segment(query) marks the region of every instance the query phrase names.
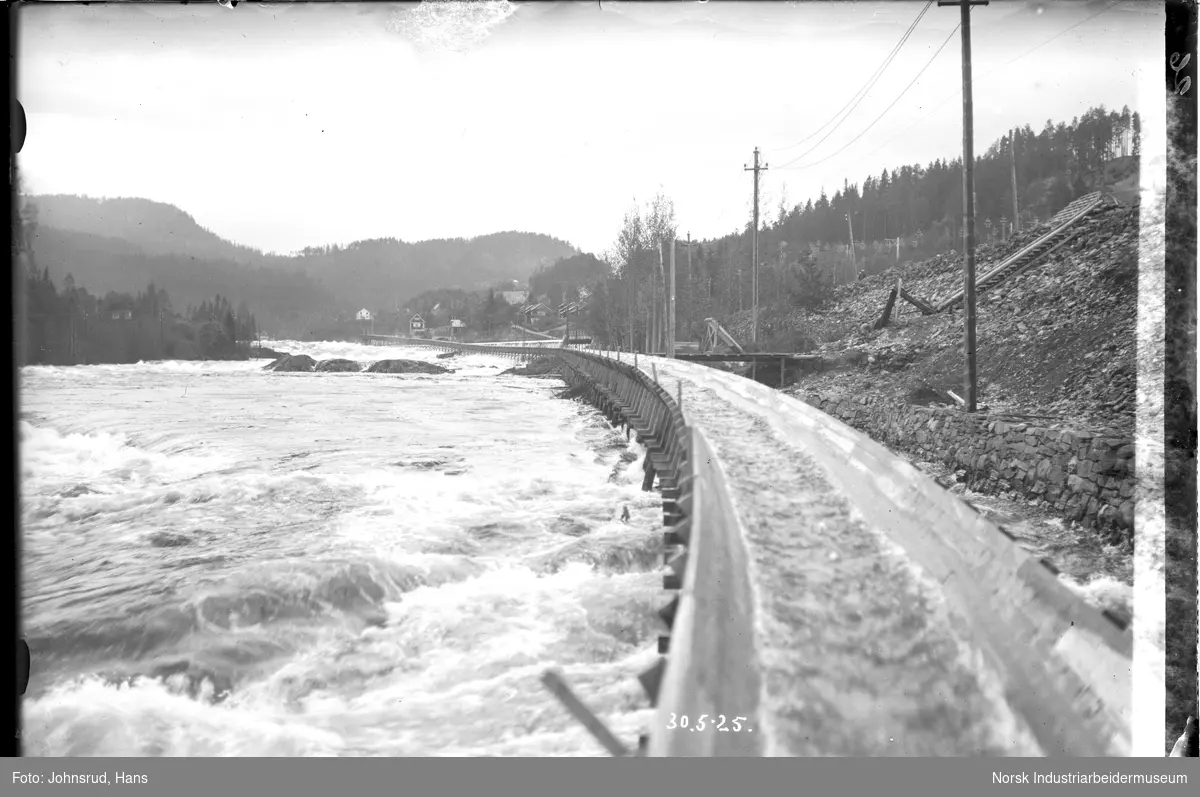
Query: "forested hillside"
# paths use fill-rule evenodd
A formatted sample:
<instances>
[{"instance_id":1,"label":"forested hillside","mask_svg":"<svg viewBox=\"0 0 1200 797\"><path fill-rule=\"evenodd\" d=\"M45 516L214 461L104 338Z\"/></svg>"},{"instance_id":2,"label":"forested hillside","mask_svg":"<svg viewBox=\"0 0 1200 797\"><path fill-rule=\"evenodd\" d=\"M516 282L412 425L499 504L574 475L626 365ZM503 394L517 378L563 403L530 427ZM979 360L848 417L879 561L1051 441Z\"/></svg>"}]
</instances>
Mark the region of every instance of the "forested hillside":
<instances>
[{"instance_id":1,"label":"forested hillside","mask_svg":"<svg viewBox=\"0 0 1200 797\"><path fill-rule=\"evenodd\" d=\"M36 206L36 220L39 226L118 239L128 242L146 254L181 254L198 258L260 264L275 262L286 258L264 254L255 249L228 241L199 225L191 215L173 205L140 198L112 198L100 199L68 195L40 195L30 198Z\"/></svg>"},{"instance_id":2,"label":"forested hillside","mask_svg":"<svg viewBox=\"0 0 1200 797\"><path fill-rule=\"evenodd\" d=\"M879 273L899 262L919 260L960 248L962 205L962 159L949 157L923 165L900 165L854 183L849 177L831 196L825 191L792 207L764 208L760 237L760 303L764 308L819 303L834 286ZM646 346L661 338L662 324L655 315L664 294L658 271L658 249L675 239L677 262L677 339L695 338L705 316L727 319L751 307L751 223L735 233L694 244L689 261L686 245L677 240L673 201L661 195L645 208L631 207L607 256L610 273L593 281L587 323L610 344ZM1047 121L1038 133L1029 125L994 141L978 157L975 165L977 228L980 242L998 241L1011 234L1014 158L1021 229L1047 219L1077 197L1094 190L1107 190L1126 203L1136 202L1141 129L1139 116L1125 108L1118 112L1100 106L1067 123ZM851 254L847 216L854 229L854 246Z\"/></svg>"},{"instance_id":3,"label":"forested hillside","mask_svg":"<svg viewBox=\"0 0 1200 797\"><path fill-rule=\"evenodd\" d=\"M411 243L389 238L309 248L293 256L268 255L230 242L199 226L191 216L171 205L139 199L102 199L56 195L24 197L24 213L37 264L58 284L69 274L82 286L102 294L111 291L131 293L155 282L182 304L198 304L216 295L237 296L254 308L263 330L272 335L302 337L333 329L363 306L378 314L395 308L416 294L443 287L474 290L501 279L524 281L535 269L577 252L569 243L536 233L504 232L467 239L441 239Z\"/></svg>"},{"instance_id":4,"label":"forested hillside","mask_svg":"<svg viewBox=\"0 0 1200 797\"><path fill-rule=\"evenodd\" d=\"M518 232L502 232L473 238L437 239L412 243L391 239L380 239L358 242L345 246L333 246L305 249L288 265L316 277L327 279L340 299L372 310L393 309L415 295L439 288L475 291L499 280L526 280L535 269L576 253L576 249L568 243L543 234Z\"/></svg>"},{"instance_id":5,"label":"forested hillside","mask_svg":"<svg viewBox=\"0 0 1200 797\"><path fill-rule=\"evenodd\" d=\"M176 253L149 254L128 240L100 235L66 231L38 224L33 236L33 249L38 266L59 284L70 274L80 286L102 295L112 292L132 293L153 282L167 291L181 305L198 304L217 295L237 296L255 309L261 325L273 334L300 334L306 326L334 313L337 303L336 295L326 286L304 273L288 273L264 266Z\"/></svg>"}]
</instances>

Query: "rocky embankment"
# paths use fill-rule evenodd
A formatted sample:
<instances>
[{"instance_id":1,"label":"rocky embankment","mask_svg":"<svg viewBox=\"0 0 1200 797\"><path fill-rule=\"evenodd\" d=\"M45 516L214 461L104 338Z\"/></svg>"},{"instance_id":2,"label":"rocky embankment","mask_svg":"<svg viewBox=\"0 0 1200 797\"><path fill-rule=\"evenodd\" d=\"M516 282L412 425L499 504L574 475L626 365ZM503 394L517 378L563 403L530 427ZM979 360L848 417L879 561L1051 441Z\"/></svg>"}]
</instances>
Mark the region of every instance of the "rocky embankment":
<instances>
[{"instance_id":1,"label":"rocky embankment","mask_svg":"<svg viewBox=\"0 0 1200 797\"><path fill-rule=\"evenodd\" d=\"M908 292L933 305L962 287L961 256L950 252L841 287L817 313L798 310L763 314L765 334L810 340L809 352L824 357L823 370L802 376L786 391L846 421L894 450L944 465L972 489L1034 505L1053 515L1105 531L1110 540L1128 540L1132 519L1134 402L1136 397L1136 330L1139 227L1137 207L1113 206L1095 213L1076 226L1077 237L1029 269L978 295L977 350L980 413L966 418L948 392L964 395L963 319L961 309L929 316L900 299L888 325L876 330L889 293L899 280ZM1002 244L979 247L978 275L1051 230L1044 224ZM748 319L738 318L726 326L736 338L748 338Z\"/></svg>"},{"instance_id":2,"label":"rocky embankment","mask_svg":"<svg viewBox=\"0 0 1200 797\"><path fill-rule=\"evenodd\" d=\"M1061 423L1131 434L1136 383L1136 340L1138 228L1138 208L1115 206L1094 214L1076 227L1080 235L1037 265L978 296L977 355L981 403L996 411L1037 416L1043 424ZM798 387L809 393L837 392L907 403L949 403L948 390L963 395L962 311L925 316L909 303L898 300L890 325L875 331L889 293L899 279L907 291L932 304L961 287L961 255L948 253L921 262L910 263L842 288L817 312L764 313L763 327L810 338L813 352L828 358L830 366L825 372L804 377ZM979 247L979 275L1050 230L1044 224L1003 244ZM735 338L748 338L748 319L738 318L728 325Z\"/></svg>"}]
</instances>

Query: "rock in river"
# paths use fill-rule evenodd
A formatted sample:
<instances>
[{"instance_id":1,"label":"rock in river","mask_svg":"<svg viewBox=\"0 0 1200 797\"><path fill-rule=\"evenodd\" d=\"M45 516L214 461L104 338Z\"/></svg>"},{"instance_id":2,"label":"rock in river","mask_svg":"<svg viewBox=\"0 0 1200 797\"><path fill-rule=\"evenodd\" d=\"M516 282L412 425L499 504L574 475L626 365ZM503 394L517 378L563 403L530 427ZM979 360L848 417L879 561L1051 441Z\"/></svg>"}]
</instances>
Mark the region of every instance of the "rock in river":
<instances>
[{"instance_id":1,"label":"rock in river","mask_svg":"<svg viewBox=\"0 0 1200 797\"><path fill-rule=\"evenodd\" d=\"M516 366L500 373L500 375L542 376L555 375L558 373L559 363L555 358L547 356L541 356L524 366Z\"/></svg>"},{"instance_id":2,"label":"rock in river","mask_svg":"<svg viewBox=\"0 0 1200 797\"><path fill-rule=\"evenodd\" d=\"M346 359L333 359L320 362L314 369L319 372L358 372L362 370L361 365L357 362Z\"/></svg>"},{"instance_id":3,"label":"rock in river","mask_svg":"<svg viewBox=\"0 0 1200 797\"><path fill-rule=\"evenodd\" d=\"M307 355L285 355L264 367L265 370L288 372L304 372L313 371L316 365L316 361Z\"/></svg>"},{"instance_id":4,"label":"rock in river","mask_svg":"<svg viewBox=\"0 0 1200 797\"><path fill-rule=\"evenodd\" d=\"M383 360L375 363L368 368L366 372L373 373L403 374L410 373L439 374L452 373L451 370L435 364L420 361L399 359Z\"/></svg>"}]
</instances>

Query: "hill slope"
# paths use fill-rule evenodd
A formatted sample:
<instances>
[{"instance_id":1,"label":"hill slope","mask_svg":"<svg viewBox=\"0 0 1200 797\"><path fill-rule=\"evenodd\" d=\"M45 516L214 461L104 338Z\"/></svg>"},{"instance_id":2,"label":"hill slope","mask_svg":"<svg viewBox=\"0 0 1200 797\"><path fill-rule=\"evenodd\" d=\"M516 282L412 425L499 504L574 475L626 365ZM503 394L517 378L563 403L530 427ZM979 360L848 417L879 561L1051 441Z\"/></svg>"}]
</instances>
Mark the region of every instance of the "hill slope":
<instances>
[{"instance_id":1,"label":"hill slope","mask_svg":"<svg viewBox=\"0 0 1200 797\"><path fill-rule=\"evenodd\" d=\"M578 252L571 244L539 233L503 232L467 239L439 239L412 243L391 239L377 239L340 246L314 247L294 256L268 255L226 240L199 226L190 215L172 205L141 199L98 199L61 195L29 196L25 201L36 208L35 257L59 285L68 273L91 292L136 292L152 282L166 289L180 307L212 298L216 293L247 302L273 334L302 334L337 315L363 307L381 311L422 292L441 287L472 289L502 279L525 280L534 270Z\"/></svg>"},{"instance_id":2,"label":"hill slope","mask_svg":"<svg viewBox=\"0 0 1200 797\"><path fill-rule=\"evenodd\" d=\"M128 240L100 235L62 230L39 224L33 241L37 267L48 269L54 282L61 287L65 277L70 274L78 285L99 296L109 292L136 293L152 283L168 292L177 311L182 311L188 304L197 305L219 294L235 302L245 301L258 318L261 327L275 334L303 332L309 320L316 320L332 314L336 301L330 289L306 274L289 274L259 265L251 265L224 259L206 259L179 253L149 254Z\"/></svg>"},{"instance_id":3,"label":"hill slope","mask_svg":"<svg viewBox=\"0 0 1200 797\"><path fill-rule=\"evenodd\" d=\"M981 402L993 409L1031 413L1108 428L1132 430L1136 382L1136 340L1138 228L1138 208L1116 206L1082 221L1082 235L1035 267L978 296L977 357ZM837 289L832 300L816 311L767 312L762 319L763 328L810 341L809 347L840 363L834 370L804 378L794 389L804 392L840 391L923 403L949 389L963 395L962 312L923 316L908 303L898 302L903 314L882 330L871 328L881 315L888 292L900 277L906 290L928 301L945 296L961 285L961 256L952 253L901 266ZM978 273L1048 230L1044 224L1003 244L979 247ZM739 314L727 326L736 338L748 340L749 314Z\"/></svg>"},{"instance_id":4,"label":"hill slope","mask_svg":"<svg viewBox=\"0 0 1200 797\"><path fill-rule=\"evenodd\" d=\"M287 264L290 269L301 270L319 278L326 277L340 300L371 309L393 306L423 292L438 288L475 289L499 280L526 280L532 272L561 258L575 255L578 251L568 243L543 234L519 232L501 232L468 239L439 239L410 243L394 239L379 239L357 242L348 246L307 250Z\"/></svg>"},{"instance_id":5,"label":"hill slope","mask_svg":"<svg viewBox=\"0 0 1200 797\"><path fill-rule=\"evenodd\" d=\"M233 243L200 226L191 215L173 205L140 198L118 198L104 199L67 195L40 195L27 198L38 208L38 224L63 230L126 240L147 254L182 254L201 259L227 260L232 262L262 264L283 258L266 255L255 249Z\"/></svg>"}]
</instances>

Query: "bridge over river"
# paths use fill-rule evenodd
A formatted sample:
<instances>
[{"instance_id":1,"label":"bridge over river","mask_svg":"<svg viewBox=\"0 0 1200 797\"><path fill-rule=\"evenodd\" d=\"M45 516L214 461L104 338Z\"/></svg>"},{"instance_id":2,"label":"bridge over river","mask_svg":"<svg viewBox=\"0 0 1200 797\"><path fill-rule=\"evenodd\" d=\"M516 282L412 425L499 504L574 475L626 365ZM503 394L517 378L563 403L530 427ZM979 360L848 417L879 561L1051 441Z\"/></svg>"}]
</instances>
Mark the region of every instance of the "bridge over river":
<instances>
[{"instance_id":1,"label":"bridge over river","mask_svg":"<svg viewBox=\"0 0 1200 797\"><path fill-rule=\"evenodd\" d=\"M754 381L688 361L553 346L479 345L391 338L387 342L527 358L553 355L570 386L647 446L647 488L657 483L664 500L664 601L658 664L640 678L657 712L657 722L636 752L654 756L943 756L986 755L1112 756L1132 753L1132 636L1119 620L1086 604L1058 580L1052 567L1027 555L1007 533L900 457L834 418ZM553 675L546 681L614 754L632 754L586 711L586 694L575 698Z\"/></svg>"}]
</instances>

